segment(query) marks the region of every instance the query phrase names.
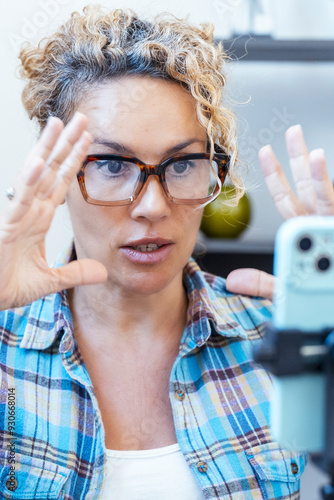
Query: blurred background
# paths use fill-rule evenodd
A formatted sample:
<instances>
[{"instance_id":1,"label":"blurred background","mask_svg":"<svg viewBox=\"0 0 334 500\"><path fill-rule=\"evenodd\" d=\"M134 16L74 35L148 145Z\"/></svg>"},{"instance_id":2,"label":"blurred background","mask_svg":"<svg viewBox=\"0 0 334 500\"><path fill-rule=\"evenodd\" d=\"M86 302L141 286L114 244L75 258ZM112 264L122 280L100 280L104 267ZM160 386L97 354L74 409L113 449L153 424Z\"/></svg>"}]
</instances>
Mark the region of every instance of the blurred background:
<instances>
[{"instance_id":1,"label":"blurred background","mask_svg":"<svg viewBox=\"0 0 334 500\"><path fill-rule=\"evenodd\" d=\"M231 268L255 265L267 270L271 270L274 236L282 220L276 211L264 184L257 160L257 152L264 144L271 144L287 175L291 179L285 145L284 131L291 125L301 123L309 150L324 147L330 174L334 179L334 0L208 0L204 1L194 0L106 0L99 2L109 8L130 7L148 18L156 13L167 10L180 17L189 16L190 22L214 22L216 40L222 40L232 59L226 68L228 83L226 98L237 114L240 156L249 168L245 177L252 214L250 223L238 238L202 239L207 250L203 267L225 276ZM6 203L5 190L10 185L37 136L37 129L28 119L21 104L20 95L23 84L16 76L19 48L24 41L35 42L51 32L75 10L81 10L89 1L77 0L17 0L13 2L0 2L0 54L2 69L0 100L2 119L0 124L2 157L0 169L0 211ZM72 235L70 222L65 205L60 207L47 238L47 257L50 264ZM315 500L321 497L317 493L319 485L326 483L326 476L310 463L302 482L302 500Z\"/></svg>"}]
</instances>

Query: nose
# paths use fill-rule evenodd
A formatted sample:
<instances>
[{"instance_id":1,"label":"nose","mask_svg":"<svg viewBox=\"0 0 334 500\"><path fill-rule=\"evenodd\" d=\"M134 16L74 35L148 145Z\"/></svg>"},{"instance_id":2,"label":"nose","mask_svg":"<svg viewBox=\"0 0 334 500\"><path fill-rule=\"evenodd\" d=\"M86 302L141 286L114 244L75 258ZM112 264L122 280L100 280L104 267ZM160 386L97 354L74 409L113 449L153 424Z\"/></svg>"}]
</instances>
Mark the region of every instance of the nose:
<instances>
[{"instance_id":1,"label":"nose","mask_svg":"<svg viewBox=\"0 0 334 500\"><path fill-rule=\"evenodd\" d=\"M138 218L143 217L153 222L168 216L171 212L170 202L157 175L150 175L143 187L141 192L136 200L131 205L132 210L131 213L132 218Z\"/></svg>"}]
</instances>

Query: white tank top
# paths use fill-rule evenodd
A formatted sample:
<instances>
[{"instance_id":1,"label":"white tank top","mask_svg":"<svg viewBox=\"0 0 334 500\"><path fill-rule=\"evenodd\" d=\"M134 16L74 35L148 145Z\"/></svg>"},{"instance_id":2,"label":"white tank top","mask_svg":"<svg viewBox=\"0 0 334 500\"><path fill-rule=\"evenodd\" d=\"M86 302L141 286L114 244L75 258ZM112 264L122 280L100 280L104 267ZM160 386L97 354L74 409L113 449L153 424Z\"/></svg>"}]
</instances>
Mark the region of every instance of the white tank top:
<instances>
[{"instance_id":1,"label":"white tank top","mask_svg":"<svg viewBox=\"0 0 334 500\"><path fill-rule=\"evenodd\" d=\"M107 458L107 473L101 499L102 500L205 500L201 490L186 462L178 443L169 446L146 450L106 450Z\"/></svg>"}]
</instances>

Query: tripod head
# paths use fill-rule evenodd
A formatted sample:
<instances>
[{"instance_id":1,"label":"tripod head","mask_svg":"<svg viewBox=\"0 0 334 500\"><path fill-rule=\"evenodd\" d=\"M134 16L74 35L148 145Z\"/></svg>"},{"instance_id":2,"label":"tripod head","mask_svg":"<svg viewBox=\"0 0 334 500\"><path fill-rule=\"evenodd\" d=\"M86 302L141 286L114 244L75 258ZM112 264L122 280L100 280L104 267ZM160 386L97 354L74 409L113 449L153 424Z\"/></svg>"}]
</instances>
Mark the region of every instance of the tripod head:
<instances>
[{"instance_id":1,"label":"tripod head","mask_svg":"<svg viewBox=\"0 0 334 500\"><path fill-rule=\"evenodd\" d=\"M317 332L307 332L294 329L279 330L269 322L266 326L266 333L261 344L254 349L254 359L273 375L275 392L272 407L272 428L274 436L282 446L309 452L314 463L329 474L331 478L331 483L322 488L322 497L327 500L334 500L334 333L333 329L327 329Z\"/></svg>"}]
</instances>

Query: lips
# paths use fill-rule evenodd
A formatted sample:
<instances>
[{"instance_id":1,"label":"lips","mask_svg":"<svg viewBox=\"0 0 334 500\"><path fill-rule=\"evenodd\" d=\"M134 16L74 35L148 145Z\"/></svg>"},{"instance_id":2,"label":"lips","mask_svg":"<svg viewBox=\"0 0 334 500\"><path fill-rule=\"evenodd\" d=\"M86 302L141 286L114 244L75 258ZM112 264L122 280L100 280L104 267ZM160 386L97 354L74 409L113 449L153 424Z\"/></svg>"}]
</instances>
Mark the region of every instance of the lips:
<instances>
[{"instance_id":1,"label":"lips","mask_svg":"<svg viewBox=\"0 0 334 500\"><path fill-rule=\"evenodd\" d=\"M123 255L129 260L134 263L141 264L154 264L163 262L169 255L174 245L173 241L158 237L160 238L144 238L137 240L130 241L125 245L119 248Z\"/></svg>"},{"instance_id":2,"label":"lips","mask_svg":"<svg viewBox=\"0 0 334 500\"><path fill-rule=\"evenodd\" d=\"M159 247L173 243L171 242L173 241L158 237L156 238L144 238L137 240L135 240L131 241L124 245L124 247L132 247L132 248L140 246L156 245Z\"/></svg>"}]
</instances>

